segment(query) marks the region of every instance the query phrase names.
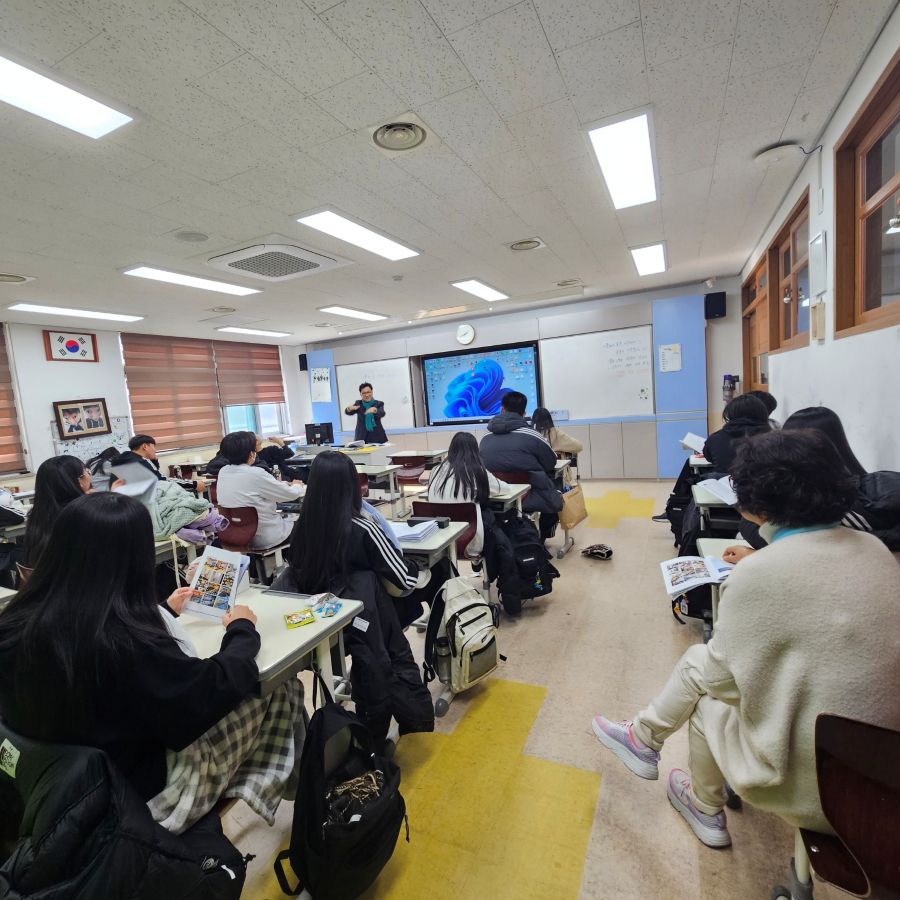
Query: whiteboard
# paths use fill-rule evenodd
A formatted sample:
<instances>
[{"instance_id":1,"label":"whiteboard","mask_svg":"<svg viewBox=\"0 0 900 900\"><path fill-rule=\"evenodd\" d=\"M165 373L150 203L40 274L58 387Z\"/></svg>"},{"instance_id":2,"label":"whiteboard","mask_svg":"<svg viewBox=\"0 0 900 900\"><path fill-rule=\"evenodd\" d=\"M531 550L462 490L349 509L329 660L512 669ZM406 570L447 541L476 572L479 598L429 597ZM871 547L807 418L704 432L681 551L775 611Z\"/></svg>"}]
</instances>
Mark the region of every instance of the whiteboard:
<instances>
[{"instance_id":1,"label":"whiteboard","mask_svg":"<svg viewBox=\"0 0 900 900\"><path fill-rule=\"evenodd\" d=\"M336 367L339 403L343 430L353 430L355 422L343 413L344 409L359 400L359 384L367 381L373 383L374 399L385 402L385 416L383 423L386 431L414 427L410 367L408 357L399 358L355 364L340 365Z\"/></svg>"},{"instance_id":2,"label":"whiteboard","mask_svg":"<svg viewBox=\"0 0 900 900\"><path fill-rule=\"evenodd\" d=\"M544 407L568 410L570 419L612 418L654 414L652 326L644 325L635 327L541 340L540 353Z\"/></svg>"}]
</instances>

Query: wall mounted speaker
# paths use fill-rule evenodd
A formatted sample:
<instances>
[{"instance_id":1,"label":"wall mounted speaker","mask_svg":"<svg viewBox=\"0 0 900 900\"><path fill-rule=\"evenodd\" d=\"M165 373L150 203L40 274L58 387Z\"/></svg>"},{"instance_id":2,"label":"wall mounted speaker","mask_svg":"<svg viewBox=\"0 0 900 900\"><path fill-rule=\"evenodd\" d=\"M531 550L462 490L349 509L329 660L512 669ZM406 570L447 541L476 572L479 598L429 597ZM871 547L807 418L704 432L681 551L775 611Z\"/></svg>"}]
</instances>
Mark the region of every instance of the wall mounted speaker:
<instances>
[{"instance_id":1,"label":"wall mounted speaker","mask_svg":"<svg viewBox=\"0 0 900 900\"><path fill-rule=\"evenodd\" d=\"M726 295L724 291L705 294L705 319L712 319L725 317L726 313Z\"/></svg>"},{"instance_id":2,"label":"wall mounted speaker","mask_svg":"<svg viewBox=\"0 0 900 900\"><path fill-rule=\"evenodd\" d=\"M305 372L308 370L307 355L306 353L302 353L298 355L299 368L301 372Z\"/></svg>"}]
</instances>

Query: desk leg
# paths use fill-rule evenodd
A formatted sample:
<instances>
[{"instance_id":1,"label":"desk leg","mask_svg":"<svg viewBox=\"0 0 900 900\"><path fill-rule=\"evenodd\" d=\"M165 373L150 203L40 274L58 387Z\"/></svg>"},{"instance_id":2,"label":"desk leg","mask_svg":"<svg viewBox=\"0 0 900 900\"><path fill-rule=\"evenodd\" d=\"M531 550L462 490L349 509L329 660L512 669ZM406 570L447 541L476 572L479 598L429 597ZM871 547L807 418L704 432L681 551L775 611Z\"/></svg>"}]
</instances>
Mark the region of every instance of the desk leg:
<instances>
[{"instance_id":1,"label":"desk leg","mask_svg":"<svg viewBox=\"0 0 900 900\"><path fill-rule=\"evenodd\" d=\"M396 472L392 471L388 473L389 477L389 496L392 516L397 515L396 504L398 500L398 486L396 476Z\"/></svg>"},{"instance_id":2,"label":"desk leg","mask_svg":"<svg viewBox=\"0 0 900 900\"><path fill-rule=\"evenodd\" d=\"M562 547L556 552L557 559L563 559L572 548L575 542L573 537L570 535L569 530L564 529L564 541Z\"/></svg>"},{"instance_id":3,"label":"desk leg","mask_svg":"<svg viewBox=\"0 0 900 900\"><path fill-rule=\"evenodd\" d=\"M330 638L327 638L315 646L315 654L317 666L324 682L328 686L330 691L334 691L333 669L332 665L330 643ZM324 697L320 701L320 706L324 706Z\"/></svg>"}]
</instances>

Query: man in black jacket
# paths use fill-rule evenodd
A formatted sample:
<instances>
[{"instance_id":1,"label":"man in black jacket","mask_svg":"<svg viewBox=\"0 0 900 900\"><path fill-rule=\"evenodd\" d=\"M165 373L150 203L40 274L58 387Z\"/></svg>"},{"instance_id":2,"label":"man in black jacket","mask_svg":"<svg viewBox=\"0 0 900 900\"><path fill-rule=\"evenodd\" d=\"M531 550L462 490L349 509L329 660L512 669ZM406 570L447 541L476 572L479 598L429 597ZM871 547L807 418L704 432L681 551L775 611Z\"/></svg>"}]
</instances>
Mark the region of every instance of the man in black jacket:
<instances>
[{"instance_id":1,"label":"man in black jacket","mask_svg":"<svg viewBox=\"0 0 900 900\"><path fill-rule=\"evenodd\" d=\"M155 438L146 434L139 434L132 437L129 441L129 450L120 455L114 463L137 462L146 468L159 480L168 480L166 476L162 474L157 455ZM195 481L175 479L183 487L201 493L206 489L206 482L202 479L196 479Z\"/></svg>"},{"instance_id":2,"label":"man in black jacket","mask_svg":"<svg viewBox=\"0 0 900 900\"><path fill-rule=\"evenodd\" d=\"M533 429L524 417L527 403L526 395L516 391L510 391L501 400L502 413L491 420L487 426L489 433L480 442L480 451L485 467L492 472L523 472L528 474L531 488L522 507L525 512L540 512L540 534L542 540L547 540L553 533L558 522L558 513L562 506L562 497L554 483L556 455L545 438Z\"/></svg>"}]
</instances>

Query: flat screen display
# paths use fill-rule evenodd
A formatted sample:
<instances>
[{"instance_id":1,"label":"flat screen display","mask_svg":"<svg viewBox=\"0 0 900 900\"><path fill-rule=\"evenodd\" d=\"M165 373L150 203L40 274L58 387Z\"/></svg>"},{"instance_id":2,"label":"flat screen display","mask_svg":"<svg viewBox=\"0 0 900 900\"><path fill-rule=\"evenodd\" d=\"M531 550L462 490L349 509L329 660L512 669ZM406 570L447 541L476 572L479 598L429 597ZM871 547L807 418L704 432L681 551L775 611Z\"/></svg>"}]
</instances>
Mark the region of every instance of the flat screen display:
<instances>
[{"instance_id":1,"label":"flat screen display","mask_svg":"<svg viewBox=\"0 0 900 900\"><path fill-rule=\"evenodd\" d=\"M501 346L474 351L461 351L422 357L428 425L477 423L486 421L500 413L502 396L511 391L519 391L528 398L527 408L528 414L540 403L539 356L536 342Z\"/></svg>"}]
</instances>

